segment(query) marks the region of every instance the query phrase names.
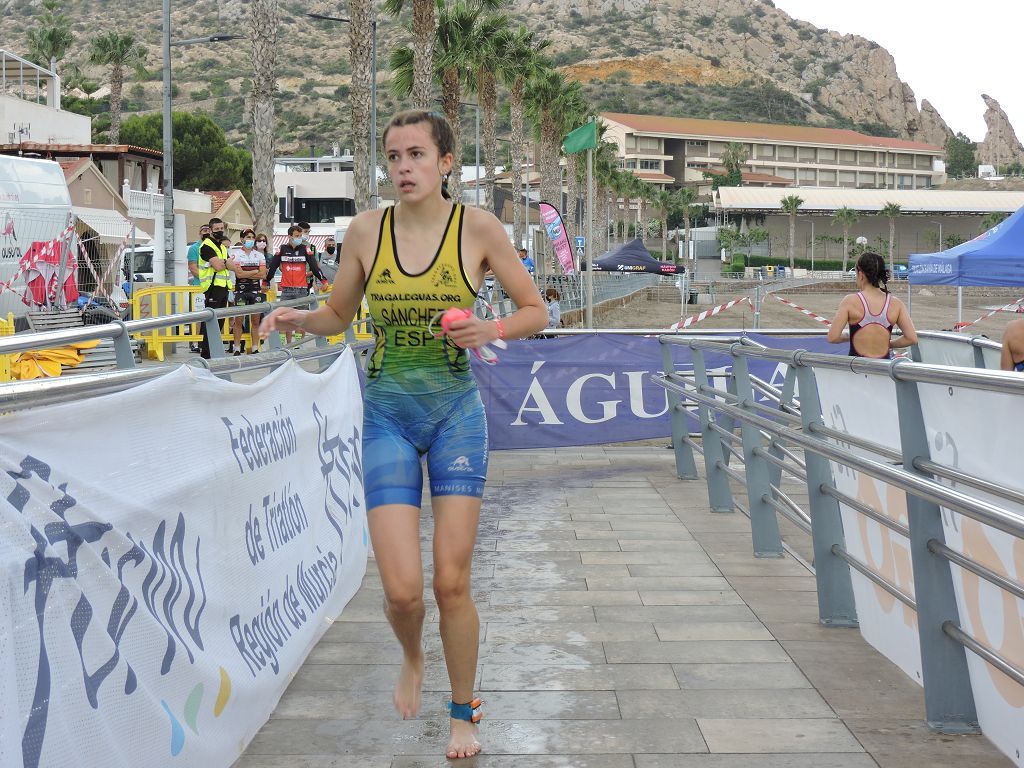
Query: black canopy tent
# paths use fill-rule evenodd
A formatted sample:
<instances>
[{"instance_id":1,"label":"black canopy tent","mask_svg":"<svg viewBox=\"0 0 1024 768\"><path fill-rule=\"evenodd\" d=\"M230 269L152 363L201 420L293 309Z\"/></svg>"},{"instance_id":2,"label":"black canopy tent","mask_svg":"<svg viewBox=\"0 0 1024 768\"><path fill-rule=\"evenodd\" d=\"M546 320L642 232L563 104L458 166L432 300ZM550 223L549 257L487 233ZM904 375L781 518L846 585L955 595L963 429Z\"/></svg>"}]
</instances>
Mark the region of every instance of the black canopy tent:
<instances>
[{"instance_id":1,"label":"black canopy tent","mask_svg":"<svg viewBox=\"0 0 1024 768\"><path fill-rule=\"evenodd\" d=\"M670 275L683 272L684 268L672 263L662 262L652 257L643 244L642 240L638 238L626 243L594 260L593 267L594 271L616 272L623 273L652 273ZM584 263L581 268L587 268Z\"/></svg>"}]
</instances>

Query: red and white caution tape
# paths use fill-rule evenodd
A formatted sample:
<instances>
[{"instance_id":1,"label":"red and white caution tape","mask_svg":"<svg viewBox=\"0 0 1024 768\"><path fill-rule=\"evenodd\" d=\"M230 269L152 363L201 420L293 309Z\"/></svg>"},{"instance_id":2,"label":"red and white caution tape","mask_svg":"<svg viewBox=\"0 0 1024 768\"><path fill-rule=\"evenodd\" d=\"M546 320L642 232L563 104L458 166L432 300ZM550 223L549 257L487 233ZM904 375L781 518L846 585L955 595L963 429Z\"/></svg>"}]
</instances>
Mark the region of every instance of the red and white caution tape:
<instances>
[{"instance_id":1,"label":"red and white caution tape","mask_svg":"<svg viewBox=\"0 0 1024 768\"><path fill-rule=\"evenodd\" d=\"M748 297L742 297L716 306L687 319L683 322L674 324L670 327L670 330L680 330L702 321L707 318L718 314L738 304L745 303L753 307L752 303Z\"/></svg>"},{"instance_id":2,"label":"red and white caution tape","mask_svg":"<svg viewBox=\"0 0 1024 768\"><path fill-rule=\"evenodd\" d=\"M954 326L955 330L959 330L978 323L1000 312L1007 311L1013 311L1020 312L1024 303L1024 296L1002 307L997 308L983 315L972 321L964 323L959 323Z\"/></svg>"},{"instance_id":3,"label":"red and white caution tape","mask_svg":"<svg viewBox=\"0 0 1024 768\"><path fill-rule=\"evenodd\" d=\"M775 294L770 294L776 299L784 304L797 310L812 319L825 325L831 325L831 321L826 318L783 298Z\"/></svg>"}]
</instances>

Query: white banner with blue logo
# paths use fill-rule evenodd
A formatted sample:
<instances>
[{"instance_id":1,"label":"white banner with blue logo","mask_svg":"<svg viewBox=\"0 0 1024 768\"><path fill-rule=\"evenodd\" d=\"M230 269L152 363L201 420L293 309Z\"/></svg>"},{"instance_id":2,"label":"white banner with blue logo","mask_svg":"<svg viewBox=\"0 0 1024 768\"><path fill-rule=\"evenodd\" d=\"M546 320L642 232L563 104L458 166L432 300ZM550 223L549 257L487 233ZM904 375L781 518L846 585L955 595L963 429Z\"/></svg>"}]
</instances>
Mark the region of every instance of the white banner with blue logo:
<instances>
[{"instance_id":1,"label":"white banner with blue logo","mask_svg":"<svg viewBox=\"0 0 1024 768\"><path fill-rule=\"evenodd\" d=\"M0 766L230 766L267 719L302 661L357 590L365 572L368 551L361 464L362 407L355 362L347 350L325 373L311 374L292 362L254 384L233 384L188 366L126 392L1 416L0 459Z\"/></svg>"}]
</instances>

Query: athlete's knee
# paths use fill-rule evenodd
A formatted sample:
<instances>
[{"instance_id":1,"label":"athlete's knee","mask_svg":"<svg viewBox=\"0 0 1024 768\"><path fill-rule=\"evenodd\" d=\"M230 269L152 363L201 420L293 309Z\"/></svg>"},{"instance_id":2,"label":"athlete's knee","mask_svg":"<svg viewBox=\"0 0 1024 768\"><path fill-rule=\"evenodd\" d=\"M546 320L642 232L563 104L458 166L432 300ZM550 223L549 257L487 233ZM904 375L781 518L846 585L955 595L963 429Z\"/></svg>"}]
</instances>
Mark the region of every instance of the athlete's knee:
<instances>
[{"instance_id":1,"label":"athlete's knee","mask_svg":"<svg viewBox=\"0 0 1024 768\"><path fill-rule=\"evenodd\" d=\"M410 617L423 614L425 610L422 591L422 586L418 589L411 586L394 588L385 592L385 606L388 613L393 616L400 617Z\"/></svg>"},{"instance_id":2,"label":"athlete's knee","mask_svg":"<svg viewBox=\"0 0 1024 768\"><path fill-rule=\"evenodd\" d=\"M433 582L433 593L438 604L442 609L447 605L455 604L470 598L470 577L468 571L464 572L460 569L453 569L449 571L438 571L435 575Z\"/></svg>"}]
</instances>

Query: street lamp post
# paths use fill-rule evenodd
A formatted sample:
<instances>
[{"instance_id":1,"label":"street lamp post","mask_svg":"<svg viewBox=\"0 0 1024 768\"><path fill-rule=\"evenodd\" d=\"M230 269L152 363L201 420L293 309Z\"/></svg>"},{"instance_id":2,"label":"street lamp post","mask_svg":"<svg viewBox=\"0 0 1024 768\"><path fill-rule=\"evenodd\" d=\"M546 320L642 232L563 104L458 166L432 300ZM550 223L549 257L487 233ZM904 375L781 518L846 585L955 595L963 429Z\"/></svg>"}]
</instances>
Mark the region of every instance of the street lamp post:
<instances>
[{"instance_id":1,"label":"street lamp post","mask_svg":"<svg viewBox=\"0 0 1024 768\"><path fill-rule=\"evenodd\" d=\"M171 97L171 62L170 57L171 47L243 39L237 35L213 35L176 41L170 40L171 28L170 0L163 0L162 8L163 12L162 37L163 57L163 193L164 253L164 280L169 284L174 284L174 220L173 197L173 123Z\"/></svg>"},{"instance_id":2,"label":"street lamp post","mask_svg":"<svg viewBox=\"0 0 1024 768\"><path fill-rule=\"evenodd\" d=\"M372 31L371 78L371 111L369 131L369 152L368 156L370 193L369 195L371 208L378 208L377 151L377 22L374 18L371 22ZM343 17L338 17L309 13L307 17L319 20L340 22L351 24L351 19Z\"/></svg>"}]
</instances>

